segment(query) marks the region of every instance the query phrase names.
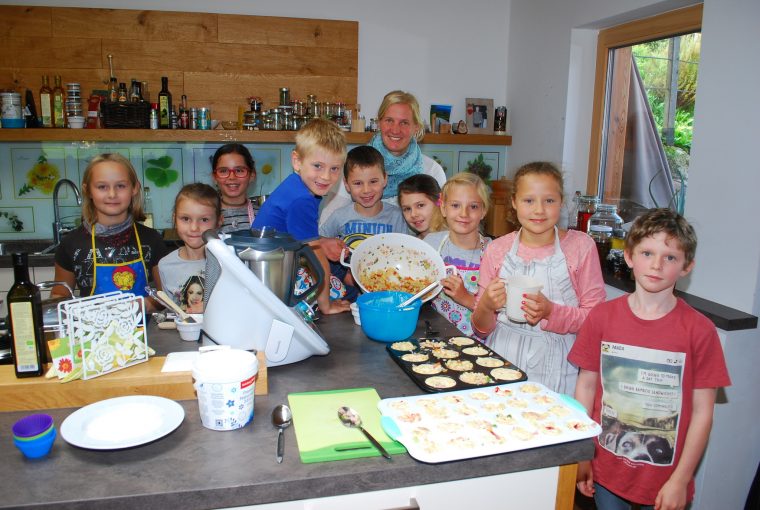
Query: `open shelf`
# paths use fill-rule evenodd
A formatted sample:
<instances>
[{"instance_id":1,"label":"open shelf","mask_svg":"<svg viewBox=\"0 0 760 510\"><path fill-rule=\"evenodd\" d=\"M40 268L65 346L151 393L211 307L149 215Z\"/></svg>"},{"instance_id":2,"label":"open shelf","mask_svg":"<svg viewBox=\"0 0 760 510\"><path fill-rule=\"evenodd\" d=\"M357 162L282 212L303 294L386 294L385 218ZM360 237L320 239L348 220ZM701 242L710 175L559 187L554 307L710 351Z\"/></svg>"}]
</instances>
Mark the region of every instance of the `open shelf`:
<instances>
[{"instance_id":1,"label":"open shelf","mask_svg":"<svg viewBox=\"0 0 760 510\"><path fill-rule=\"evenodd\" d=\"M38 142L42 141L87 142L213 142L226 143L230 142L269 143L294 143L295 131L259 131L237 130L161 130L139 129L48 129L0 129L0 142ZM422 144L481 145L510 146L512 136L482 135L425 134ZM363 144L368 142L372 135L370 132L346 133L347 142L351 144Z\"/></svg>"}]
</instances>

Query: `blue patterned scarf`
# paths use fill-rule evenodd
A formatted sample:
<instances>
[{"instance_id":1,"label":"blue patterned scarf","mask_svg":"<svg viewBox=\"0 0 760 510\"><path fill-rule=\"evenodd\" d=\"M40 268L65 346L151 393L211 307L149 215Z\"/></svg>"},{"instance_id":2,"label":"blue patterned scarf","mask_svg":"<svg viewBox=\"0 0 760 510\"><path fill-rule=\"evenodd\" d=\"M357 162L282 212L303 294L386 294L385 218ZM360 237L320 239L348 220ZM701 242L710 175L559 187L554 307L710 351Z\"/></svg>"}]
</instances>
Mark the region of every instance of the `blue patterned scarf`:
<instances>
[{"instance_id":1,"label":"blue patterned scarf","mask_svg":"<svg viewBox=\"0 0 760 510\"><path fill-rule=\"evenodd\" d=\"M410 176L422 173L423 169L423 157L417 141L413 138L405 154L401 156L395 156L383 145L381 133L379 132L372 137L369 144L380 152L384 159L385 168L388 179L387 185L383 193L383 198L389 198L396 197L398 193L398 184Z\"/></svg>"}]
</instances>

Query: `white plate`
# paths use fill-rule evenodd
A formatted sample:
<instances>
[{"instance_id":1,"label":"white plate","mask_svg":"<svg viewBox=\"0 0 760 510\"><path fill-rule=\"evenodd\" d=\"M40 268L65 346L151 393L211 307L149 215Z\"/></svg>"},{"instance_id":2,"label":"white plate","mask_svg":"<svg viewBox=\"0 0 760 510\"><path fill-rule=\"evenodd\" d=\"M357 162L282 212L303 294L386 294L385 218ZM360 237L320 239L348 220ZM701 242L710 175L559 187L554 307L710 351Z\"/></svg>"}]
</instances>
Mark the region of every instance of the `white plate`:
<instances>
[{"instance_id":1,"label":"white plate","mask_svg":"<svg viewBox=\"0 0 760 510\"><path fill-rule=\"evenodd\" d=\"M102 450L121 449L148 443L169 434L181 424L184 418L184 409L176 401L156 396L127 396L104 400L86 406L74 412L63 421L60 431L64 440L71 444L82 448Z\"/></svg>"}]
</instances>

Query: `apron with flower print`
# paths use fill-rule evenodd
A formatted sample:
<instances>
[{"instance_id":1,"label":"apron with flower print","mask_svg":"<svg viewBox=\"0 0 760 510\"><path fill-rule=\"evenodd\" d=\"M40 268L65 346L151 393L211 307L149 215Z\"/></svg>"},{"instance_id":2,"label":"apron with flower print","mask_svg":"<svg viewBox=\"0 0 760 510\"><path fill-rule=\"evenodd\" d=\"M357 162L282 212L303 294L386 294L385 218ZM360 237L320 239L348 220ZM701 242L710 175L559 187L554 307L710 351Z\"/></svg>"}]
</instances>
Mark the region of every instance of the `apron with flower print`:
<instances>
[{"instance_id":1,"label":"apron with flower print","mask_svg":"<svg viewBox=\"0 0 760 510\"><path fill-rule=\"evenodd\" d=\"M148 284L147 271L144 261L141 242L136 225L133 225L137 245L139 253L139 258L130 261L119 263L98 263L95 239L95 230L93 226L91 234L93 259L94 263L93 270L93 282L91 295L101 294L114 291L129 292L139 296L147 296L145 288Z\"/></svg>"},{"instance_id":2,"label":"apron with flower print","mask_svg":"<svg viewBox=\"0 0 760 510\"><path fill-rule=\"evenodd\" d=\"M471 324L471 317L472 311L466 307L458 303L441 291L431 304L435 310L453 324L464 334L468 336L472 336L473 332ZM473 267L455 266L464 283L465 289L471 294L476 294L478 287L480 260L482 256L484 245L484 241L481 236L480 243L480 254L477 267ZM450 242L448 235L444 236L439 245L437 250L440 254L446 242Z\"/></svg>"}]
</instances>

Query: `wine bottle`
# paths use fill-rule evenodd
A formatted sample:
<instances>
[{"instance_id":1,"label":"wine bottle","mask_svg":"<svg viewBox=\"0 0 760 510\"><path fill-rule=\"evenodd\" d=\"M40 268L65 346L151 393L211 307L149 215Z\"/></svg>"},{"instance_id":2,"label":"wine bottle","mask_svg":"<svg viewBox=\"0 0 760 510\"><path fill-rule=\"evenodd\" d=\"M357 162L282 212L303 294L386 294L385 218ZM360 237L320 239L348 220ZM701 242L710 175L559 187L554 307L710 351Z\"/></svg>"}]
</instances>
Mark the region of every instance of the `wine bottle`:
<instances>
[{"instance_id":1,"label":"wine bottle","mask_svg":"<svg viewBox=\"0 0 760 510\"><path fill-rule=\"evenodd\" d=\"M52 96L52 90L49 85L49 77L46 75L42 75L42 86L40 90L40 106L42 122L43 127L50 128L48 127L53 127L53 120L52 113L53 109Z\"/></svg>"},{"instance_id":2,"label":"wine bottle","mask_svg":"<svg viewBox=\"0 0 760 510\"><path fill-rule=\"evenodd\" d=\"M161 77L162 87L158 95L159 113L159 127L162 129L171 129L172 97L170 91L169 93L168 84L168 77Z\"/></svg>"},{"instance_id":3,"label":"wine bottle","mask_svg":"<svg viewBox=\"0 0 760 510\"><path fill-rule=\"evenodd\" d=\"M13 354L16 377L30 377L43 375L44 371L43 361L45 357L45 350L40 291L35 284L30 281L29 274L27 253L14 253L12 257L14 269L14 283L7 293L9 326L12 339L11 345Z\"/></svg>"},{"instance_id":4,"label":"wine bottle","mask_svg":"<svg viewBox=\"0 0 760 510\"><path fill-rule=\"evenodd\" d=\"M55 81L55 86L52 91L53 103L53 126L57 128L64 128L66 124L65 121L64 107L65 97L64 91L61 84L61 75L56 75L54 79Z\"/></svg>"}]
</instances>

